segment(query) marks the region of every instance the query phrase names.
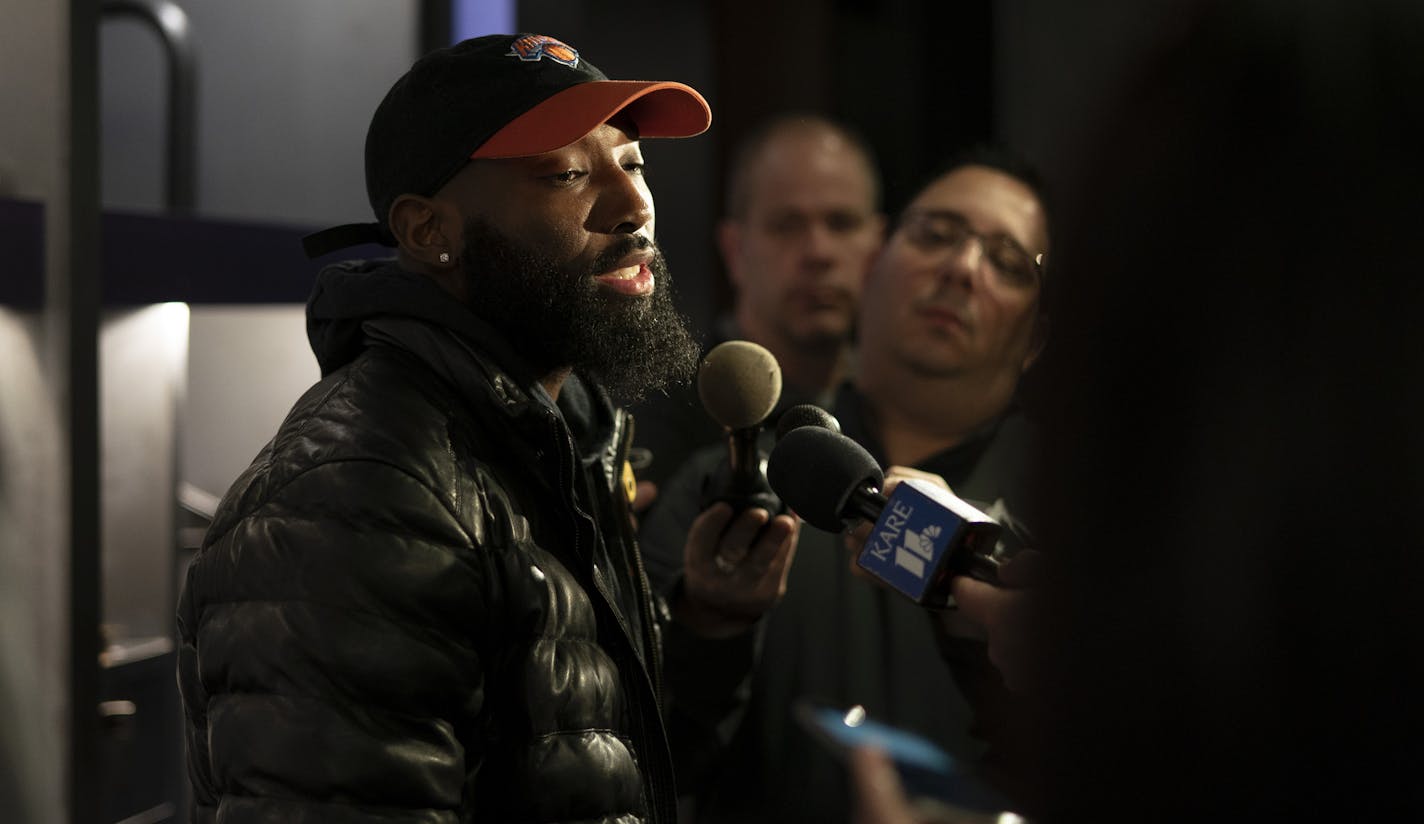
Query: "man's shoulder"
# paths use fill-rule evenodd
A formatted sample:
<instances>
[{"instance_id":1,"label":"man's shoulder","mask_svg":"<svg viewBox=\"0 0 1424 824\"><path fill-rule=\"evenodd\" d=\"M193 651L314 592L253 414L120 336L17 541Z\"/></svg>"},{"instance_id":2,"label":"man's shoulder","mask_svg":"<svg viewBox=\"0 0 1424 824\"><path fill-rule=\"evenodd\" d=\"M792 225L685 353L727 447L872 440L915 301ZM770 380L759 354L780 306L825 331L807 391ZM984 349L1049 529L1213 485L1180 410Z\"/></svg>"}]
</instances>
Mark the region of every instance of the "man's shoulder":
<instances>
[{"instance_id":1,"label":"man's shoulder","mask_svg":"<svg viewBox=\"0 0 1424 824\"><path fill-rule=\"evenodd\" d=\"M287 452L310 440L322 441L329 450L311 457L350 457L353 453L393 453L389 457L400 463L405 448L430 438L444 439L445 432L460 403L455 393L418 359L392 347L370 347L360 357L312 386L295 404L274 439L274 451Z\"/></svg>"},{"instance_id":2,"label":"man's shoulder","mask_svg":"<svg viewBox=\"0 0 1424 824\"><path fill-rule=\"evenodd\" d=\"M449 486L458 470L456 442L468 453L470 443L482 437L476 430L478 418L462 407L460 396L415 359L388 347L372 347L352 362L323 378L299 398L268 444L231 488L227 497L240 509L249 509L276 496L299 477L316 470L352 480L351 495L367 491L358 479L372 473L398 472L434 490Z\"/></svg>"},{"instance_id":3,"label":"man's shoulder","mask_svg":"<svg viewBox=\"0 0 1424 824\"><path fill-rule=\"evenodd\" d=\"M985 459L1005 466L1007 471L1022 472L1027 470L1027 465L1040 445L1040 427L1020 410L1011 410L1002 417L988 434L989 446Z\"/></svg>"}]
</instances>

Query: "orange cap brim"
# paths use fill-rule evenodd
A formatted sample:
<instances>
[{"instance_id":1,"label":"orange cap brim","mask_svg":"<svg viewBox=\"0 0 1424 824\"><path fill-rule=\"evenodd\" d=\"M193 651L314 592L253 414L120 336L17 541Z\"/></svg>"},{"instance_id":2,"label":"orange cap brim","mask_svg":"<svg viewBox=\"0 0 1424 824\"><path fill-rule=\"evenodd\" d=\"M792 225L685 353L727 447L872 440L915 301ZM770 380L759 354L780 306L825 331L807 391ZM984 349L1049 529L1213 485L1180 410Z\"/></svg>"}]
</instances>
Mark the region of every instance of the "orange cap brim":
<instances>
[{"instance_id":1,"label":"orange cap brim","mask_svg":"<svg viewBox=\"0 0 1424 824\"><path fill-rule=\"evenodd\" d=\"M474 151L470 157L488 159L526 157L560 149L579 140L620 112L626 112L637 127L639 138L688 137L702 133L710 126L711 112L706 100L694 89L678 82L624 81L607 80L582 83L560 91L508 123Z\"/></svg>"}]
</instances>

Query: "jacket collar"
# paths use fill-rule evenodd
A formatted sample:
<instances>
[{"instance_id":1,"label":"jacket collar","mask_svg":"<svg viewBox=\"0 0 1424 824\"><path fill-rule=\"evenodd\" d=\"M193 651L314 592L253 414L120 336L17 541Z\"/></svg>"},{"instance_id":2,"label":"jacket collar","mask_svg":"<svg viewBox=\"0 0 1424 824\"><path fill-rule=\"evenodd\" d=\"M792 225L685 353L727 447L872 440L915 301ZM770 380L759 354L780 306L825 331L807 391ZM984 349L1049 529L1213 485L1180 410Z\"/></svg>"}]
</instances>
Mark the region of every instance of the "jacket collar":
<instances>
[{"instance_id":1,"label":"jacket collar","mask_svg":"<svg viewBox=\"0 0 1424 824\"><path fill-rule=\"evenodd\" d=\"M543 409L564 421L583 464L601 463L604 474L615 477L613 464L624 419L601 386L575 373L567 379L556 404L513 342L426 277L403 270L392 260L342 262L326 267L319 275L307 308L307 334L324 376L355 359L373 341L379 340L412 352L458 389L472 409L483 410L492 405L509 418L519 419Z\"/></svg>"}]
</instances>

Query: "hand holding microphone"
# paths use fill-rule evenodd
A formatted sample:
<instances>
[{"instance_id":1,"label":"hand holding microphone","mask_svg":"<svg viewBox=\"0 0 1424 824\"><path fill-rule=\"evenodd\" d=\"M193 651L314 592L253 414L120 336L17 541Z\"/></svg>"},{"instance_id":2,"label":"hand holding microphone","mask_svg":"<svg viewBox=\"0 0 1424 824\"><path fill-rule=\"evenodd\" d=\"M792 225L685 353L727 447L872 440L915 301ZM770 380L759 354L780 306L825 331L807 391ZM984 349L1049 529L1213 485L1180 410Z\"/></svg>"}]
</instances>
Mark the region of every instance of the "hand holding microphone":
<instances>
[{"instance_id":1,"label":"hand holding microphone","mask_svg":"<svg viewBox=\"0 0 1424 824\"><path fill-rule=\"evenodd\" d=\"M785 432L772 451L766 472L772 487L808 524L836 533L861 518L874 524L856 562L859 567L916 602L933 608L949 603L951 577L965 574L997 584L997 568L1004 559L996 552L1002 529L995 521L943 487L918 478L906 478L886 497L883 470L865 449L847 437L820 426L804 426Z\"/></svg>"},{"instance_id":2,"label":"hand holding microphone","mask_svg":"<svg viewBox=\"0 0 1424 824\"><path fill-rule=\"evenodd\" d=\"M670 605L678 622L705 637L727 637L747 630L783 596L799 530L799 521L785 513L785 507L768 484L763 469L766 458L758 443L763 423L780 398L781 378L777 361L764 347L745 341L729 341L714 348L705 358L698 377L698 391L707 413L726 430L726 451L715 471L704 481L699 514L690 526L685 542L682 588Z\"/></svg>"},{"instance_id":3,"label":"hand holding microphone","mask_svg":"<svg viewBox=\"0 0 1424 824\"><path fill-rule=\"evenodd\" d=\"M1001 585L990 584L964 576L956 577L952 582L952 594L959 609L942 613L940 618L945 630L952 635L972 637L987 642L988 657L1002 675L1006 687L1014 692L1031 693L1042 682L1040 670L1041 658L1035 645L1042 634L1038 632L1042 594L1039 589L1047 574L1047 563L1041 552L1025 548L1000 567Z\"/></svg>"},{"instance_id":4,"label":"hand holding microphone","mask_svg":"<svg viewBox=\"0 0 1424 824\"><path fill-rule=\"evenodd\" d=\"M764 473L766 458L758 443L764 421L774 409L780 397L782 383L779 365L773 355L763 347L750 341L734 340L717 345L706 356L699 370L697 385L699 396L708 414L725 429L727 450L722 461L704 483L700 504L703 510L719 501L728 502L736 511L759 506L775 516L786 508L768 483Z\"/></svg>"}]
</instances>

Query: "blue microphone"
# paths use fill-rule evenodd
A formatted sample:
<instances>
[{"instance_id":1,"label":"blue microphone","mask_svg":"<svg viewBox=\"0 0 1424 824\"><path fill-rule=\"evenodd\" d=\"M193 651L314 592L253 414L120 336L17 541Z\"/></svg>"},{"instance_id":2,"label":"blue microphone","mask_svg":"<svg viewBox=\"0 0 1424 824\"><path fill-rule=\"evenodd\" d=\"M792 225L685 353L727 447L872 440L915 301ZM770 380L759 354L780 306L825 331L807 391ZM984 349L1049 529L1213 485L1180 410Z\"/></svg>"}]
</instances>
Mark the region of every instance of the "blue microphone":
<instances>
[{"instance_id":1,"label":"blue microphone","mask_svg":"<svg viewBox=\"0 0 1424 824\"><path fill-rule=\"evenodd\" d=\"M950 603L949 587L952 576L965 574L998 585L997 569L1003 559L997 553L1002 527L987 515L939 485L915 478L902 480L888 497L883 493L884 471L864 448L846 436L818 426L804 426L787 431L776 443L768 459L767 478L774 492L806 522L825 531L839 532L863 519L875 524L857 559L858 565L892 588L925 607L944 607Z\"/></svg>"}]
</instances>

